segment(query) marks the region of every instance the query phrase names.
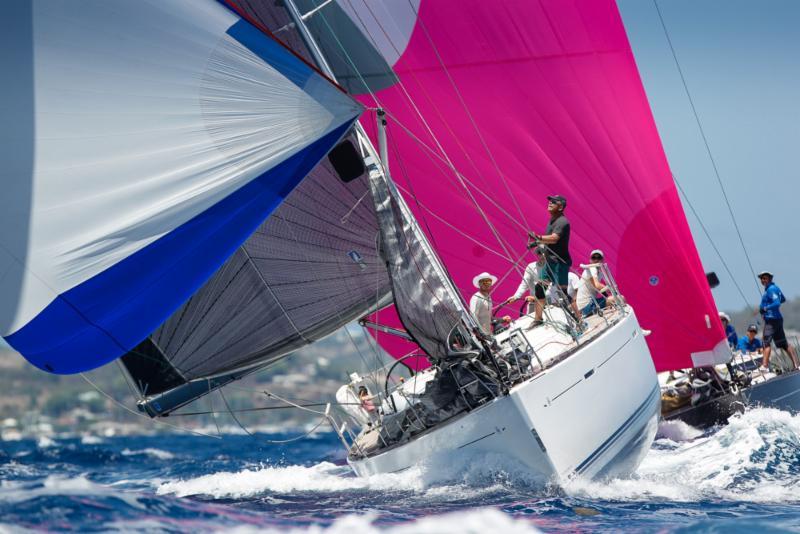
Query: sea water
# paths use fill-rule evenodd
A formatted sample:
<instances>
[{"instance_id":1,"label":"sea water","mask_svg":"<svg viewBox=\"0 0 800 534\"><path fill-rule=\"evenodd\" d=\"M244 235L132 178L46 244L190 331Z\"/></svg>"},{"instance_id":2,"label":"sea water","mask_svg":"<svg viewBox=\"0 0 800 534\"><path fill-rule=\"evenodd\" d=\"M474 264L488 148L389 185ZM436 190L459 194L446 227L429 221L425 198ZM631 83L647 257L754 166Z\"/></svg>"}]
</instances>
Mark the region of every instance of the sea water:
<instances>
[{"instance_id":1,"label":"sea water","mask_svg":"<svg viewBox=\"0 0 800 534\"><path fill-rule=\"evenodd\" d=\"M268 441L291 438L289 434L228 435L221 439L179 434L107 438L88 436L0 442L0 531L42 530L182 532L225 531L230 533L264 531L369 532L529 532L542 531L739 532L800 531L800 417L772 409L755 409L733 419L729 425L703 433L681 423L661 423L659 435L637 473L629 479L572 483L564 488L534 486L502 458L455 456L435 469L422 465L398 474L357 479L345 464L343 450L335 435L325 432L282 446Z\"/></svg>"}]
</instances>

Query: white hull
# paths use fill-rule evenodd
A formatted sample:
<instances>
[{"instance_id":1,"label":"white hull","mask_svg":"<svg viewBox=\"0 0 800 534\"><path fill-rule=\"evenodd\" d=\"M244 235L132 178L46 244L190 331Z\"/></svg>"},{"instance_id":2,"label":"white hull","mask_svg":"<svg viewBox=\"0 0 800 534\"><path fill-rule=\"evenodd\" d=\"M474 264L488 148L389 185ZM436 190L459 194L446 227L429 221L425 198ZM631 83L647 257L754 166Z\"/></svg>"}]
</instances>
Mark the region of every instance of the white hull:
<instances>
[{"instance_id":1,"label":"white hull","mask_svg":"<svg viewBox=\"0 0 800 534\"><path fill-rule=\"evenodd\" d=\"M628 475L634 471L647 452L655 435L660 408L660 394L655 370L643 334L632 311L618 322L600 333L567 358L511 389L509 393L426 431L407 442L385 449L365 458L349 457L348 462L359 476L402 471L420 462L435 463L441 458L451 462L448 452L462 450L472 454L500 455L522 468L540 482L563 482L575 476L591 478Z\"/></svg>"}]
</instances>

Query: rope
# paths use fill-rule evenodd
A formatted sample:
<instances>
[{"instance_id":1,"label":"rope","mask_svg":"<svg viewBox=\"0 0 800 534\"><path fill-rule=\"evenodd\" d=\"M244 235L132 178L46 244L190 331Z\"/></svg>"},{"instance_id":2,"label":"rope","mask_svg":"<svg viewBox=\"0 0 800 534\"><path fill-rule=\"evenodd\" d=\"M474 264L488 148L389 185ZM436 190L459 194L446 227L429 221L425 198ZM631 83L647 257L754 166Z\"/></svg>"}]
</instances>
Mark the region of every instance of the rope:
<instances>
[{"instance_id":1,"label":"rope","mask_svg":"<svg viewBox=\"0 0 800 534\"><path fill-rule=\"evenodd\" d=\"M735 217L714 158L710 149L709 143L703 128L696 108L688 88L687 83L677 57L677 55L670 37L657 0L653 0L659 19L671 52L684 89L706 150L719 186L738 238L752 275L756 288L757 294L761 294L759 283L740 230L736 217Z\"/></svg>"},{"instance_id":2,"label":"rope","mask_svg":"<svg viewBox=\"0 0 800 534\"><path fill-rule=\"evenodd\" d=\"M317 430L327 419L326 415L323 413L320 421L306 433L294 437L286 440L273 440L261 437L251 432L243 425L230 407L222 389L218 389L219 393L228 411L228 412L241 429L249 436L271 444L284 444L306 438ZM305 408L301 408L315 413L319 413ZM298 404L296 407L300 407Z\"/></svg>"},{"instance_id":3,"label":"rope","mask_svg":"<svg viewBox=\"0 0 800 534\"><path fill-rule=\"evenodd\" d=\"M216 436L209 434L171 424L161 419L157 419L151 418L132 409L125 405L103 390L87 377L84 373L80 373L80 376L96 390L96 391L110 400L116 405L126 411L138 417L144 418L149 421L167 426L179 430L201 436L218 439L221 439L221 436Z\"/></svg>"}]
</instances>

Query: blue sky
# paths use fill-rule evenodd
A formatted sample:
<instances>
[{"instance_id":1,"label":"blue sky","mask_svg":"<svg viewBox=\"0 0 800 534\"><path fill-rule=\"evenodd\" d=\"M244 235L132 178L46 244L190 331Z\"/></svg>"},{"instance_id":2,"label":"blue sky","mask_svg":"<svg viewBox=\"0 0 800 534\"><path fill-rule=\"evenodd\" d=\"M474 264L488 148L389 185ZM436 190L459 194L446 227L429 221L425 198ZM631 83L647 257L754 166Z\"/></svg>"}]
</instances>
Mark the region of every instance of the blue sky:
<instances>
[{"instance_id":1,"label":"blue sky","mask_svg":"<svg viewBox=\"0 0 800 534\"><path fill-rule=\"evenodd\" d=\"M798 238L800 231L800 207L797 160L800 155L800 0L657 0L673 46L755 271L765 269L775 272L775 280L789 298L800 296L800 281L794 274L800 265ZM685 203L688 219L705 268L717 272L723 284L713 292L720 309L735 310L758 301L759 293L723 197L655 7L653 0L617 0L671 168L744 294L740 294L711 244Z\"/></svg>"}]
</instances>

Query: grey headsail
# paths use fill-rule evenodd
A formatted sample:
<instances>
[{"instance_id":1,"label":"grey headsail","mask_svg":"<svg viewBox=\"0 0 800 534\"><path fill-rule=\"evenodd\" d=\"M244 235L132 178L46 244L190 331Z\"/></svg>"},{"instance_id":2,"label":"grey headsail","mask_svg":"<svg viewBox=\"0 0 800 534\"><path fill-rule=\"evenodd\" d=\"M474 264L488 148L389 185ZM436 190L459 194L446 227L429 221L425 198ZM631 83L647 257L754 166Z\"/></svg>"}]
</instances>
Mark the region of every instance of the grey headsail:
<instances>
[{"instance_id":1,"label":"grey headsail","mask_svg":"<svg viewBox=\"0 0 800 534\"><path fill-rule=\"evenodd\" d=\"M435 361L446 358L452 351L450 344L452 335L459 326L474 326L474 321L445 269L392 181L385 176L372 158L367 158L370 185L381 232L380 250L391 280L395 308L402 323L415 342ZM471 336L461 328L461 337L466 341Z\"/></svg>"},{"instance_id":2,"label":"grey headsail","mask_svg":"<svg viewBox=\"0 0 800 534\"><path fill-rule=\"evenodd\" d=\"M122 361L140 392L147 400L143 408L153 416L167 413L230 380L273 362L302 346L316 341L389 301L390 287L386 272L377 252L378 227L365 175L346 184L340 180L328 161L324 161L298 186L272 215L234 254L202 288L145 341L123 357Z\"/></svg>"}]
</instances>

